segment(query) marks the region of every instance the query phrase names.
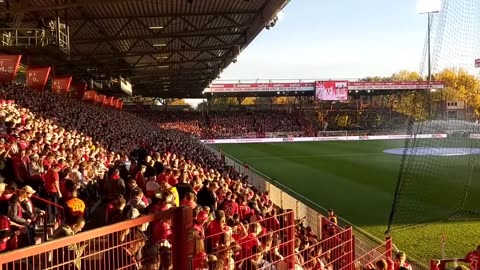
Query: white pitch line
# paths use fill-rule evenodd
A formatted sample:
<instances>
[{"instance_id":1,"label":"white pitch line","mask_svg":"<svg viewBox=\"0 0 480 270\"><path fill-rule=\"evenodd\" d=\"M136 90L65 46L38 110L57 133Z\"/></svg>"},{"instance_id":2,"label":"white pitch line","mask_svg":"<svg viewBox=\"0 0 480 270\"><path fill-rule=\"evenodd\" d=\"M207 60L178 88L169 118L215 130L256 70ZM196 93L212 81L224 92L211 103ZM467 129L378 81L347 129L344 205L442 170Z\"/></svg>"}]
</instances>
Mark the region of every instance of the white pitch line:
<instances>
[{"instance_id":1,"label":"white pitch line","mask_svg":"<svg viewBox=\"0 0 480 270\"><path fill-rule=\"evenodd\" d=\"M307 158L326 157L339 157L358 156L370 156L383 154L385 153L374 152L376 153L359 153L343 154L339 154L319 155L312 155L292 156L273 156L255 157L251 157L241 158L239 159L246 160L267 159L274 159L293 158Z\"/></svg>"}]
</instances>

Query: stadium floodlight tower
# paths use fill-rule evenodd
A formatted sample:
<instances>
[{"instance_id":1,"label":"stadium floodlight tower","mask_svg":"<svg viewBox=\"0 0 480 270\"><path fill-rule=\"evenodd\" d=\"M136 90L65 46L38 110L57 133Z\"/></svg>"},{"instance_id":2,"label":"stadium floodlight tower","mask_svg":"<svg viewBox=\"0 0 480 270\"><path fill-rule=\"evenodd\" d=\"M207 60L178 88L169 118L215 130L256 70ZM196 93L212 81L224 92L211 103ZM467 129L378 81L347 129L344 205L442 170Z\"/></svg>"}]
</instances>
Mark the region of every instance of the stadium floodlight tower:
<instances>
[{"instance_id":1,"label":"stadium floodlight tower","mask_svg":"<svg viewBox=\"0 0 480 270\"><path fill-rule=\"evenodd\" d=\"M428 53L427 51L428 71L428 81L431 81L432 77L431 64L431 27L433 14L438 13L440 12L441 8L441 0L417 0L417 13L420 14L427 14L428 18L427 35L427 47Z\"/></svg>"}]
</instances>

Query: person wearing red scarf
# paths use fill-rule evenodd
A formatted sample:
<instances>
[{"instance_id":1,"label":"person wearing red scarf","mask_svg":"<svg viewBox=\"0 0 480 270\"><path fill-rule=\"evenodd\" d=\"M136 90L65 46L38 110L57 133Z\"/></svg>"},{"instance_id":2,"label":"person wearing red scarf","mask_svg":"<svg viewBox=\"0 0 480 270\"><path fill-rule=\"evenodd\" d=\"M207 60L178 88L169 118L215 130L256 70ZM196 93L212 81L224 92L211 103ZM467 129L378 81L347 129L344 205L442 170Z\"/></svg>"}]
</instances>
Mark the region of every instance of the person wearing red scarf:
<instances>
[{"instance_id":1,"label":"person wearing red scarf","mask_svg":"<svg viewBox=\"0 0 480 270\"><path fill-rule=\"evenodd\" d=\"M120 172L118 169L114 169L111 175L105 183L105 195L107 199L113 199L117 197L119 195L124 195L125 193L125 189L126 189L124 180L120 177Z\"/></svg>"}]
</instances>

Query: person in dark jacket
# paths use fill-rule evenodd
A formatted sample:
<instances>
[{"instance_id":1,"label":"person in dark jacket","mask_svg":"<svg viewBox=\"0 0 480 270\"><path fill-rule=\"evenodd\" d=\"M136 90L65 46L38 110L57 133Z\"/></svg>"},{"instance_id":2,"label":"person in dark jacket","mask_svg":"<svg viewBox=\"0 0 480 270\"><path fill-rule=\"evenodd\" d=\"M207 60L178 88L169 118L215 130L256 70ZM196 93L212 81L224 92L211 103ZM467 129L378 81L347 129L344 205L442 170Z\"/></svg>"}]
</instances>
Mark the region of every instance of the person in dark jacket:
<instances>
[{"instance_id":1,"label":"person in dark jacket","mask_svg":"<svg viewBox=\"0 0 480 270\"><path fill-rule=\"evenodd\" d=\"M23 209L21 205L22 202L28 199L26 192L21 189L18 194L14 194L9 200L8 213L8 218L12 221L20 225L25 227L24 241L19 246L27 246L35 244L34 235L34 228L31 219L23 218Z\"/></svg>"},{"instance_id":2,"label":"person in dark jacket","mask_svg":"<svg viewBox=\"0 0 480 270\"><path fill-rule=\"evenodd\" d=\"M198 192L197 197L197 204L202 206L203 207L207 206L212 210L210 211L214 212L217 210L217 197L215 193L217 191L218 187L218 183L214 182L210 183L207 182L209 181L204 181L204 185L202 189Z\"/></svg>"}]
</instances>

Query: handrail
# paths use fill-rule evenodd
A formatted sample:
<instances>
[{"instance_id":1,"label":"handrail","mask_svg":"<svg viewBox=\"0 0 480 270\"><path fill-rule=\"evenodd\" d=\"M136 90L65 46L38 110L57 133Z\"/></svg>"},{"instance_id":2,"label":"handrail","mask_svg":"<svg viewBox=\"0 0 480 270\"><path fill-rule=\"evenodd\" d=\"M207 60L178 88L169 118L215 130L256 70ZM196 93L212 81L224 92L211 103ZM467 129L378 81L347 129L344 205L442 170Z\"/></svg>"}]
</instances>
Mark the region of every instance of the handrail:
<instances>
[{"instance_id":1,"label":"handrail","mask_svg":"<svg viewBox=\"0 0 480 270\"><path fill-rule=\"evenodd\" d=\"M87 239L93 239L124 230L157 220L163 216L171 214L175 207L157 214L153 214L137 218L138 219L129 220L91 230L70 236L45 242L39 245L31 246L24 248L20 250L16 250L2 254L0 254L0 262L3 264L20 260L24 258L26 253L30 256L40 255L46 251L58 249L66 246L73 245L86 240Z\"/></svg>"},{"instance_id":2,"label":"handrail","mask_svg":"<svg viewBox=\"0 0 480 270\"><path fill-rule=\"evenodd\" d=\"M32 199L33 198L47 204L49 204L56 207L57 208L61 210L64 210L64 207L58 204L54 203L50 201L40 197L36 195L32 195Z\"/></svg>"}]
</instances>

